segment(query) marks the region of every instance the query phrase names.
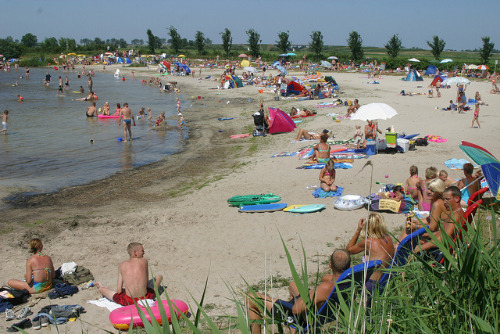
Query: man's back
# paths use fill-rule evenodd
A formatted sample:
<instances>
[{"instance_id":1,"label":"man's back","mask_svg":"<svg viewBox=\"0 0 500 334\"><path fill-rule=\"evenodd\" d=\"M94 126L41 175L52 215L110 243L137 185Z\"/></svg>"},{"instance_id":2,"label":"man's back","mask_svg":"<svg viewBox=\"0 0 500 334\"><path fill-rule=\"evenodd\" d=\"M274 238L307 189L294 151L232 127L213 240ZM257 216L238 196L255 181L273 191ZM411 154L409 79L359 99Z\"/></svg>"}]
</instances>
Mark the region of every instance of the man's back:
<instances>
[{"instance_id":1,"label":"man's back","mask_svg":"<svg viewBox=\"0 0 500 334\"><path fill-rule=\"evenodd\" d=\"M128 260L121 263L119 268L121 276L123 280L123 287L125 290L127 295L131 297L136 298L144 296L146 293L147 284L148 280L148 261L144 258L132 258Z\"/></svg>"}]
</instances>

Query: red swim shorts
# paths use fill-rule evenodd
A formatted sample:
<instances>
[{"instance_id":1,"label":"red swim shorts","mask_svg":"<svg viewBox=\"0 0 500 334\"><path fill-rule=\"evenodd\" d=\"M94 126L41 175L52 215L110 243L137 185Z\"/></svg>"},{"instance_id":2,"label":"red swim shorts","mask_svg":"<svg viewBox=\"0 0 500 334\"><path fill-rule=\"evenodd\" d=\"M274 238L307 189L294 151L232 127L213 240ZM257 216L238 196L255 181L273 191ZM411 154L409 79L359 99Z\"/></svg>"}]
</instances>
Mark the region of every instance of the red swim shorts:
<instances>
[{"instance_id":1,"label":"red swim shorts","mask_svg":"<svg viewBox=\"0 0 500 334\"><path fill-rule=\"evenodd\" d=\"M113 301L123 306L134 305L134 300L136 301L142 299L154 299L155 297L155 292L152 288L147 288L147 292L146 293L145 298L140 297L138 298L132 298L127 295L126 294L124 290L120 293L115 293L113 296Z\"/></svg>"}]
</instances>

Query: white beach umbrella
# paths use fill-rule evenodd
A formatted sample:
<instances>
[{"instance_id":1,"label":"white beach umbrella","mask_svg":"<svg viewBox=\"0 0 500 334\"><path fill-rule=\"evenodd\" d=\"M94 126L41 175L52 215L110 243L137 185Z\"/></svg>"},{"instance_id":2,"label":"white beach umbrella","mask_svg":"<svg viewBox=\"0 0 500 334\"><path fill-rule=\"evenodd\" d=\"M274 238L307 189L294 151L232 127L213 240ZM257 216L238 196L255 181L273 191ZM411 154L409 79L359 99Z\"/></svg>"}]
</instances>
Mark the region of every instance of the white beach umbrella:
<instances>
[{"instance_id":1,"label":"white beach umbrella","mask_svg":"<svg viewBox=\"0 0 500 334\"><path fill-rule=\"evenodd\" d=\"M334 56L331 56L326 59L336 59L337 61L338 57Z\"/></svg>"},{"instance_id":2,"label":"white beach umbrella","mask_svg":"<svg viewBox=\"0 0 500 334\"><path fill-rule=\"evenodd\" d=\"M384 103L370 103L362 106L351 116L351 120L360 120L364 121L371 120L384 120L389 119L393 117L397 114L396 110L390 106Z\"/></svg>"},{"instance_id":3,"label":"white beach umbrella","mask_svg":"<svg viewBox=\"0 0 500 334\"><path fill-rule=\"evenodd\" d=\"M453 62L453 60L451 59L444 59L439 62L441 63L446 63Z\"/></svg>"},{"instance_id":4,"label":"white beach umbrella","mask_svg":"<svg viewBox=\"0 0 500 334\"><path fill-rule=\"evenodd\" d=\"M407 60L410 60L408 61L415 62L419 62L421 61L415 58L411 58Z\"/></svg>"},{"instance_id":5,"label":"white beach umbrella","mask_svg":"<svg viewBox=\"0 0 500 334\"><path fill-rule=\"evenodd\" d=\"M242 68L246 71L254 73L257 73L257 69L253 67L249 66L247 67Z\"/></svg>"},{"instance_id":6,"label":"white beach umbrella","mask_svg":"<svg viewBox=\"0 0 500 334\"><path fill-rule=\"evenodd\" d=\"M470 84L470 82L467 78L459 77L452 77L444 80L442 83L443 86L449 85L450 86L461 84L461 85Z\"/></svg>"}]
</instances>

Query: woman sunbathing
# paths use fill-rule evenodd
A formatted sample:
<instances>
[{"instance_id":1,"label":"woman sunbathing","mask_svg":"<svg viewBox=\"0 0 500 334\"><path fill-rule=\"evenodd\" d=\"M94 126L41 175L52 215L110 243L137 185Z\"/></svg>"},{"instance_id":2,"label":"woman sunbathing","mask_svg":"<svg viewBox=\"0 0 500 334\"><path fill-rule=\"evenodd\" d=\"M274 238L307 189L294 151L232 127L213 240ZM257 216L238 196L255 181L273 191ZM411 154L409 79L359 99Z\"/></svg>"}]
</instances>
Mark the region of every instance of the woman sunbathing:
<instances>
[{"instance_id":1,"label":"woman sunbathing","mask_svg":"<svg viewBox=\"0 0 500 334\"><path fill-rule=\"evenodd\" d=\"M303 139L308 140L316 140L320 139L321 135L313 132L309 132L303 129L299 129L298 136L297 134L296 141L299 141ZM323 133L328 133L328 130L323 130Z\"/></svg>"},{"instance_id":2,"label":"woman sunbathing","mask_svg":"<svg viewBox=\"0 0 500 334\"><path fill-rule=\"evenodd\" d=\"M36 238L29 241L30 253L34 254L27 260L26 265L25 281L14 279L8 281L9 286L17 290L27 289L30 294L40 293L48 290L52 288L52 281L55 276L55 272L52 260L49 256L42 253L43 249L43 245L41 239Z\"/></svg>"},{"instance_id":3,"label":"woman sunbathing","mask_svg":"<svg viewBox=\"0 0 500 334\"><path fill-rule=\"evenodd\" d=\"M319 177L321 189L322 189L326 192L333 191L333 192L337 191L337 186L334 184L335 180L336 172L334 166L334 161L333 159L329 159L325 166L321 171Z\"/></svg>"}]
</instances>

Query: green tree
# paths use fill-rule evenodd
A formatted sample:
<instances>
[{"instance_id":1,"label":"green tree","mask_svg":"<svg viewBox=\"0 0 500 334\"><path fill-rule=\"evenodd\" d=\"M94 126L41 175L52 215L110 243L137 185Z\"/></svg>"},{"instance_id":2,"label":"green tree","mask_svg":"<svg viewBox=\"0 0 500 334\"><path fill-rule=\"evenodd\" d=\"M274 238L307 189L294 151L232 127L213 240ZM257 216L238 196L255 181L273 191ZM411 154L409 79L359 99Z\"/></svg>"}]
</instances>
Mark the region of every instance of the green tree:
<instances>
[{"instance_id":1,"label":"green tree","mask_svg":"<svg viewBox=\"0 0 500 334\"><path fill-rule=\"evenodd\" d=\"M347 41L349 49L350 49L351 53L352 60L355 62L363 58L364 54L362 47L362 39L358 32L354 31L352 31L349 35L349 37Z\"/></svg>"},{"instance_id":2,"label":"green tree","mask_svg":"<svg viewBox=\"0 0 500 334\"><path fill-rule=\"evenodd\" d=\"M205 52L206 40L202 31L197 31L195 35L195 44L197 49L200 56L204 54Z\"/></svg>"},{"instance_id":3,"label":"green tree","mask_svg":"<svg viewBox=\"0 0 500 334\"><path fill-rule=\"evenodd\" d=\"M66 52L67 50L67 39L62 37L58 39L59 46L59 50L62 52Z\"/></svg>"},{"instance_id":4,"label":"green tree","mask_svg":"<svg viewBox=\"0 0 500 334\"><path fill-rule=\"evenodd\" d=\"M402 46L402 42L397 33L391 37L391 38L387 43L385 46L387 53L390 57L395 58L398 56Z\"/></svg>"},{"instance_id":5,"label":"green tree","mask_svg":"<svg viewBox=\"0 0 500 334\"><path fill-rule=\"evenodd\" d=\"M11 58L19 58L21 55L21 48L19 44L15 42L11 36L9 36L4 39L0 39L0 52L4 57L8 59Z\"/></svg>"},{"instance_id":6,"label":"green tree","mask_svg":"<svg viewBox=\"0 0 500 334\"><path fill-rule=\"evenodd\" d=\"M483 46L479 51L480 59L482 64L487 64L492 52L494 48L494 43L490 43L490 38L488 35L487 37L483 37L481 38L483 42Z\"/></svg>"},{"instance_id":7,"label":"green tree","mask_svg":"<svg viewBox=\"0 0 500 334\"><path fill-rule=\"evenodd\" d=\"M55 37L45 38L44 40L41 44L41 49L46 52L49 53L55 53L59 52L59 45L57 40Z\"/></svg>"},{"instance_id":8,"label":"green tree","mask_svg":"<svg viewBox=\"0 0 500 334\"><path fill-rule=\"evenodd\" d=\"M85 47L89 47L92 43L92 41L91 40L87 38L82 38L84 39L80 39L80 44L84 45Z\"/></svg>"},{"instance_id":9,"label":"green tree","mask_svg":"<svg viewBox=\"0 0 500 334\"><path fill-rule=\"evenodd\" d=\"M225 53L226 57L229 57L229 54L232 47L232 40L231 31L227 28L226 27L224 31L219 33L221 35L223 48Z\"/></svg>"},{"instance_id":10,"label":"green tree","mask_svg":"<svg viewBox=\"0 0 500 334\"><path fill-rule=\"evenodd\" d=\"M309 42L309 47L312 51L318 60L321 56L323 49L324 44L323 40L323 36L321 32L322 31L313 31L311 35L310 34L311 40L310 44Z\"/></svg>"},{"instance_id":11,"label":"green tree","mask_svg":"<svg viewBox=\"0 0 500 334\"><path fill-rule=\"evenodd\" d=\"M260 43L262 42L260 39L260 34L259 34L253 29L249 29L246 33L248 36L248 45L249 43L250 53L255 57L257 57L260 53Z\"/></svg>"},{"instance_id":12,"label":"green tree","mask_svg":"<svg viewBox=\"0 0 500 334\"><path fill-rule=\"evenodd\" d=\"M147 31L148 42L149 52L152 54L156 53L155 52L155 48L156 44L155 41L155 37L151 30L149 28Z\"/></svg>"},{"instance_id":13,"label":"green tree","mask_svg":"<svg viewBox=\"0 0 500 334\"><path fill-rule=\"evenodd\" d=\"M436 60L439 60L442 52L443 51L446 44L444 40L440 39L439 37L435 35L433 38L432 43L431 41L427 41L427 45L431 48L431 52Z\"/></svg>"},{"instance_id":14,"label":"green tree","mask_svg":"<svg viewBox=\"0 0 500 334\"><path fill-rule=\"evenodd\" d=\"M136 45L139 46L144 45L144 40L140 39L132 39L131 42L132 45Z\"/></svg>"},{"instance_id":15,"label":"green tree","mask_svg":"<svg viewBox=\"0 0 500 334\"><path fill-rule=\"evenodd\" d=\"M169 41L173 49L175 54L179 54L179 51L181 46L182 40L180 34L178 33L176 28L172 26L171 25L168 29L168 33L170 37L170 39Z\"/></svg>"},{"instance_id":16,"label":"green tree","mask_svg":"<svg viewBox=\"0 0 500 334\"><path fill-rule=\"evenodd\" d=\"M70 51L76 51L77 49L77 45L75 39L69 38L66 39L67 50Z\"/></svg>"},{"instance_id":17,"label":"green tree","mask_svg":"<svg viewBox=\"0 0 500 334\"><path fill-rule=\"evenodd\" d=\"M123 38L120 38L118 41L118 46L121 48L127 48L128 44Z\"/></svg>"},{"instance_id":18,"label":"green tree","mask_svg":"<svg viewBox=\"0 0 500 334\"><path fill-rule=\"evenodd\" d=\"M21 37L21 44L26 47L30 48L36 46L37 42L37 36L34 35L30 33L28 33Z\"/></svg>"},{"instance_id":19,"label":"green tree","mask_svg":"<svg viewBox=\"0 0 500 334\"><path fill-rule=\"evenodd\" d=\"M289 33L288 31L286 32L280 32L278 35L278 41L276 41L276 46L280 51L280 52L284 54L288 52L291 48L291 43L289 40Z\"/></svg>"}]
</instances>

